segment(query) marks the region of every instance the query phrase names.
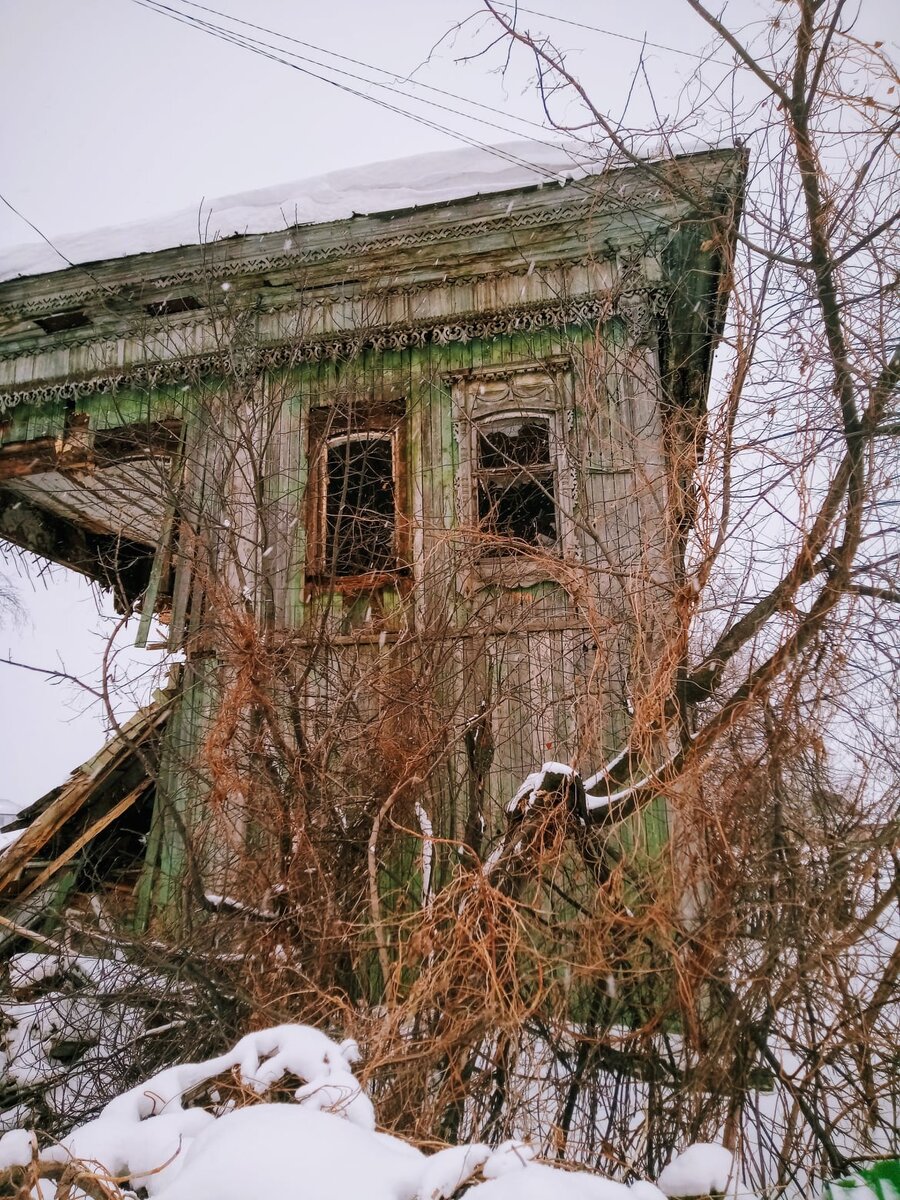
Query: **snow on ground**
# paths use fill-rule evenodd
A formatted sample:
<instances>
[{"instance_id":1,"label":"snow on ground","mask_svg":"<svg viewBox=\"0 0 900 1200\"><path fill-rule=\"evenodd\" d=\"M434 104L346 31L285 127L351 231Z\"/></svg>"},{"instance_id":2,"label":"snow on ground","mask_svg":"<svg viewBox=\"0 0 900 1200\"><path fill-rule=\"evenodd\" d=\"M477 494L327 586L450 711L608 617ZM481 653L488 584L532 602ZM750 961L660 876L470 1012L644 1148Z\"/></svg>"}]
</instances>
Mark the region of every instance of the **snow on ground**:
<instances>
[{"instance_id":1,"label":"snow on ground","mask_svg":"<svg viewBox=\"0 0 900 1200\"><path fill-rule=\"evenodd\" d=\"M391 1142L332 1115L283 1104L263 1105L244 1108L223 1116L190 1147L179 1179L158 1195L165 1200L242 1200L254 1194L272 1200L288 1200L298 1195L297 1178L302 1174L304 1200L328 1200L332 1197L366 1197L370 1200L398 1200L415 1195L420 1177L427 1162L425 1155L402 1152Z\"/></svg>"},{"instance_id":2,"label":"snow on ground","mask_svg":"<svg viewBox=\"0 0 900 1200\"><path fill-rule=\"evenodd\" d=\"M733 1155L721 1145L710 1143L698 1143L689 1147L671 1161L659 1176L659 1187L668 1197L682 1197L704 1195L713 1192L724 1192L727 1188L733 1165Z\"/></svg>"},{"instance_id":3,"label":"snow on ground","mask_svg":"<svg viewBox=\"0 0 900 1200\"><path fill-rule=\"evenodd\" d=\"M21 1129L17 1129L6 1133L0 1136L0 1170L4 1170L11 1166L24 1165L31 1161L36 1144L36 1138L34 1133Z\"/></svg>"},{"instance_id":4,"label":"snow on ground","mask_svg":"<svg viewBox=\"0 0 900 1200\"><path fill-rule=\"evenodd\" d=\"M353 1039L337 1043L311 1026L283 1025L245 1035L230 1051L204 1062L173 1065L109 1102L98 1117L78 1127L59 1142L39 1148L40 1163L61 1165L77 1159L102 1175L126 1180L154 1200L246 1200L251 1195L273 1200L446 1200L480 1172L482 1178L465 1194L479 1200L662 1200L663 1194L650 1182L623 1185L586 1171L570 1171L536 1162L532 1148L522 1142L507 1142L495 1149L481 1143L455 1146L427 1155L399 1138L376 1131L374 1105L351 1071L360 1054ZM235 1109L225 1105L220 1116L188 1103L198 1087L232 1071L244 1086L262 1097L286 1075L305 1081L294 1094L295 1103L258 1103ZM690 1147L665 1170L704 1187L724 1186L732 1156L720 1146ZM29 1130L14 1130L0 1139L0 1169L31 1164L36 1140ZM41 977L47 965L32 955L34 961L19 963L22 973ZM31 1189L32 1200L41 1200L52 1192L46 1180ZM108 1181L110 1195L126 1196Z\"/></svg>"},{"instance_id":5,"label":"snow on ground","mask_svg":"<svg viewBox=\"0 0 900 1200\"><path fill-rule=\"evenodd\" d=\"M26 1124L31 1106L62 1123L71 1119L69 1114L96 1107L115 1095L121 1085L121 1062L133 1053L135 1042L149 1035L147 1017L162 1014L175 1023L189 992L184 986L114 955L103 958L69 952L59 953L24 953L12 956L6 965L9 992L0 999L0 1092L17 1092L28 1099L25 1105L0 1111L0 1132Z\"/></svg>"}]
</instances>

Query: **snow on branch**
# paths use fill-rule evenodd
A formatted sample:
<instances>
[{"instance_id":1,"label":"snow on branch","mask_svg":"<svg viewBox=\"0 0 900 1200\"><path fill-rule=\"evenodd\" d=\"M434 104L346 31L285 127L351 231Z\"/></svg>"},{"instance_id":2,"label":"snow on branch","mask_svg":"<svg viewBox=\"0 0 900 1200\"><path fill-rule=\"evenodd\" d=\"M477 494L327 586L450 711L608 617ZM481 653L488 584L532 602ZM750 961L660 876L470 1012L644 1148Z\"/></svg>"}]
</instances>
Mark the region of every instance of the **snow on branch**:
<instances>
[{"instance_id":1,"label":"snow on branch","mask_svg":"<svg viewBox=\"0 0 900 1200\"><path fill-rule=\"evenodd\" d=\"M584 1171L569 1171L537 1162L533 1148L521 1141L507 1141L495 1149L480 1143L451 1146L428 1155L400 1138L376 1131L374 1107L350 1069L360 1059L356 1041L336 1042L317 1029L302 1025L282 1025L248 1034L225 1053L207 1061L170 1066L106 1104L99 1117L76 1128L60 1142L39 1148L35 1133L19 1128L0 1138L0 1190L13 1185L24 1199L41 1200L50 1194L45 1184L58 1181L60 1189L81 1188L80 1194L125 1200L122 1181L157 1200L243 1200L252 1195L284 1200L302 1195L305 1200L344 1200L352 1195L374 1200L449 1200L480 1171L481 1179L465 1193L476 1200L662 1200L663 1192L647 1181L627 1186ZM249 1091L262 1096L287 1075L305 1080L291 1102L220 1106L218 1114L190 1105L190 1093L230 1069ZM662 1175L675 1187L702 1186L703 1191L723 1188L731 1169L731 1155L719 1145L698 1145L681 1154Z\"/></svg>"},{"instance_id":2,"label":"snow on branch","mask_svg":"<svg viewBox=\"0 0 900 1200\"><path fill-rule=\"evenodd\" d=\"M628 755L627 749L619 753L604 767L586 780L571 766L557 762L546 762L537 770L527 776L506 806L506 812L510 818L521 817L531 810L542 795L565 795L574 811L587 823L626 815L616 811L624 805L631 806L654 782L656 775L651 773L629 785L611 792L595 791L602 784L612 784L612 772Z\"/></svg>"}]
</instances>

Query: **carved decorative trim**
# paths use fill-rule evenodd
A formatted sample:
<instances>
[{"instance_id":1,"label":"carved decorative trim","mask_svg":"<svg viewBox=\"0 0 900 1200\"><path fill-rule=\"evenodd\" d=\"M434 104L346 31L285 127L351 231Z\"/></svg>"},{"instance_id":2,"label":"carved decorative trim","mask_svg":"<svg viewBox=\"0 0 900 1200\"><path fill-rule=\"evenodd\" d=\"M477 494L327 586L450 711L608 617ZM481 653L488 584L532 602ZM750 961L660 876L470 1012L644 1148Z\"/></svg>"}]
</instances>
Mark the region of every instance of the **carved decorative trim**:
<instances>
[{"instance_id":1,"label":"carved decorative trim","mask_svg":"<svg viewBox=\"0 0 900 1200\"><path fill-rule=\"evenodd\" d=\"M388 301L399 296L413 296L426 292L459 289L510 279L529 277L535 268L527 262L520 266L512 266L494 271L456 277L443 283L431 279L412 282L373 292L370 296L364 291L338 296L323 283L321 294L297 293L267 302L259 311L263 316L292 309L300 309L312 313L326 311L337 303L367 300ZM109 342L112 337L133 334L148 336L175 330L187 335L208 325L214 314L212 308L160 320L152 320L141 310L140 326L124 325L118 335L112 331L87 328L77 334L67 334L64 339L48 344L41 338L33 348L0 349L0 363L57 348L68 350ZM556 269L561 265L568 271L598 264L597 255L566 259L564 264L555 263L545 264L546 269ZM16 312L20 317L23 311L16 308Z\"/></svg>"},{"instance_id":2,"label":"carved decorative trim","mask_svg":"<svg viewBox=\"0 0 900 1200\"><path fill-rule=\"evenodd\" d=\"M385 250L405 250L494 232L498 226L514 230L531 228L536 225L587 216L595 205L582 202L552 208L534 208L519 214L504 214L374 238L293 249L246 259L224 258L219 262L209 261L142 281L155 290L167 290L198 282L285 271L347 257L354 258ZM50 311L58 299L60 306L78 306L98 295L110 300L125 292L133 292L135 281L99 287L96 283L12 306L0 308L0 315L27 315L33 312ZM212 251L223 244L213 241L203 247ZM284 236L290 241L291 229L286 229Z\"/></svg>"},{"instance_id":3,"label":"carved decorative trim","mask_svg":"<svg viewBox=\"0 0 900 1200\"><path fill-rule=\"evenodd\" d=\"M241 360L242 375L307 362L346 360L356 357L365 349L396 351L433 344L440 346L499 336L594 323L618 315L628 322L633 318L635 292L608 291L549 302L544 300L522 304L491 312L471 312L448 321L431 319L339 332L307 339L302 338L260 347L244 349ZM123 388L148 390L201 377L233 375L235 358L229 350L200 355L178 357L166 362L149 363L115 371L100 371L80 378L0 390L0 413L24 402L35 404L74 400L91 395L113 393ZM643 290L651 311L661 311L665 306L665 295L657 285L646 284Z\"/></svg>"},{"instance_id":4,"label":"carved decorative trim","mask_svg":"<svg viewBox=\"0 0 900 1200\"><path fill-rule=\"evenodd\" d=\"M388 250L406 250L447 241L493 234L499 229L515 231L562 222L578 222L632 207L637 194L642 208L672 199L666 189L642 176L638 178L600 180L570 184L589 198L550 206L535 204L519 212L505 211L443 225L414 228L373 237L309 246L287 247L294 238L326 226L287 227L283 232L261 235L267 239L285 238L285 250L242 259L229 254L233 239L224 239L182 249L205 251L203 261L173 272L153 276L151 262L146 263L150 275L145 280L86 284L0 307L0 316L28 316L87 304L97 297L112 300L133 294L137 282L159 290L174 289L197 283L284 271L346 258L353 259ZM135 257L150 258L180 249L176 247ZM223 250L221 261L215 261L215 250ZM258 239L260 235L247 234L246 239ZM3 282L12 285L19 281L14 279Z\"/></svg>"},{"instance_id":5,"label":"carved decorative trim","mask_svg":"<svg viewBox=\"0 0 900 1200\"><path fill-rule=\"evenodd\" d=\"M497 366L465 368L443 372L441 377L450 383L462 382L468 380L477 380L486 382L497 381L506 381L517 375L536 372L547 374L561 373L571 369L572 361L570 355L556 355L545 360Z\"/></svg>"}]
</instances>

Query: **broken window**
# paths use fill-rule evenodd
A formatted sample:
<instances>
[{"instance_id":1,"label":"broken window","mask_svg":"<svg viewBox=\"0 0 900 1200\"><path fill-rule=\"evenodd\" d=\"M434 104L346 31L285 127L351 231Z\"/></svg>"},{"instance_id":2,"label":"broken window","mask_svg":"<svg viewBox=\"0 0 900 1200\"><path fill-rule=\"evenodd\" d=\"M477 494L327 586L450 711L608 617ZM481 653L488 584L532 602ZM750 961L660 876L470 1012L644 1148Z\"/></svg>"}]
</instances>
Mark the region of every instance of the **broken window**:
<instances>
[{"instance_id":1,"label":"broken window","mask_svg":"<svg viewBox=\"0 0 900 1200\"><path fill-rule=\"evenodd\" d=\"M498 418L478 423L476 430L476 460L475 467L479 529L496 537L514 539L545 548L555 547L557 539L557 509L554 456L551 449L551 431L549 418L527 416Z\"/></svg>"},{"instance_id":2,"label":"broken window","mask_svg":"<svg viewBox=\"0 0 900 1200\"><path fill-rule=\"evenodd\" d=\"M573 422L574 394L570 360L561 358L503 368L474 368L452 376L455 437L459 448L457 511L463 527L474 531L470 560L482 581L519 586L526 577L543 578L541 560L546 555L573 554L578 552L573 520L573 479L568 454L566 432Z\"/></svg>"},{"instance_id":3,"label":"broken window","mask_svg":"<svg viewBox=\"0 0 900 1200\"><path fill-rule=\"evenodd\" d=\"M193 295L186 294L180 296L145 304L145 310L152 316L169 316L197 310L203 307L201 301Z\"/></svg>"},{"instance_id":4,"label":"broken window","mask_svg":"<svg viewBox=\"0 0 900 1200\"><path fill-rule=\"evenodd\" d=\"M395 496L393 438L387 431L343 435L328 439L325 460L326 485L325 521L326 531L324 563L325 570L337 576L350 576L391 569L395 564L396 501Z\"/></svg>"},{"instance_id":5,"label":"broken window","mask_svg":"<svg viewBox=\"0 0 900 1200\"><path fill-rule=\"evenodd\" d=\"M307 572L310 577L331 583L368 580L374 576L397 571L403 564L405 535L403 457L403 406L399 403L372 404L315 408L310 414L310 482L308 520Z\"/></svg>"}]
</instances>

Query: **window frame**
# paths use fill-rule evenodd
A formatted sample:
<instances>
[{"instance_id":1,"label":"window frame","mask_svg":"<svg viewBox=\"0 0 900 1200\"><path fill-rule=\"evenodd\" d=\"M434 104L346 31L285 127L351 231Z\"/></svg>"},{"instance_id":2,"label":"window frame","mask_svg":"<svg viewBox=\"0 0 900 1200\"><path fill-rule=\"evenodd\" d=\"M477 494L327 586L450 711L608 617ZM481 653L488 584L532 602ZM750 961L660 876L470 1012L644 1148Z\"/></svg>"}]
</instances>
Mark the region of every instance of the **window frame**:
<instances>
[{"instance_id":1,"label":"window frame","mask_svg":"<svg viewBox=\"0 0 900 1200\"><path fill-rule=\"evenodd\" d=\"M479 544L477 534L467 556L477 581L519 586L554 577L551 565L541 565L540 558L567 559L578 558L574 512L575 488L567 435L574 423L574 390L571 361L566 355L552 359L465 371L451 375L454 429L459 455L457 478L457 517L460 528L480 531L479 485L484 473L479 460L479 434L491 425L512 419L547 421L556 521L555 546L527 546L512 538L508 547L492 550L489 544Z\"/></svg>"},{"instance_id":2,"label":"window frame","mask_svg":"<svg viewBox=\"0 0 900 1200\"><path fill-rule=\"evenodd\" d=\"M474 453L472 472L475 504L479 533L498 539L498 548L493 552L496 557L512 551L502 547L503 539L533 545L536 551L546 550L552 554L559 545L560 536L559 519L559 489L558 484L559 464L554 453L555 433L552 415L542 411L505 411L480 417L474 421ZM552 512L554 535L550 546L498 532L499 515L489 522L481 511L483 500L508 491L519 482L537 483ZM547 459L534 463L517 463L510 459L505 466L484 466L482 442L491 446L491 429L511 421L519 421L523 424L540 424L547 429Z\"/></svg>"},{"instance_id":3,"label":"window frame","mask_svg":"<svg viewBox=\"0 0 900 1200\"><path fill-rule=\"evenodd\" d=\"M405 399L381 403L363 400L356 400L347 404L336 403L316 405L310 409L308 424L308 479L306 513L306 580L314 589L347 593L393 585L409 574L409 519L407 514L406 429ZM329 561L328 506L328 455L331 448L356 440L390 440L394 505L392 566L348 575L332 574Z\"/></svg>"}]
</instances>

